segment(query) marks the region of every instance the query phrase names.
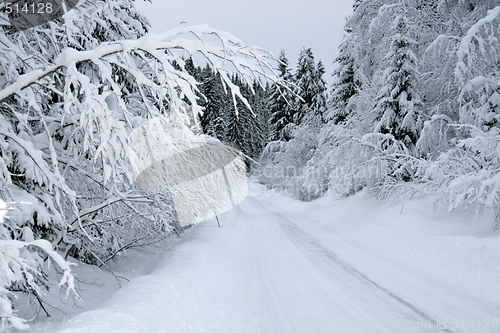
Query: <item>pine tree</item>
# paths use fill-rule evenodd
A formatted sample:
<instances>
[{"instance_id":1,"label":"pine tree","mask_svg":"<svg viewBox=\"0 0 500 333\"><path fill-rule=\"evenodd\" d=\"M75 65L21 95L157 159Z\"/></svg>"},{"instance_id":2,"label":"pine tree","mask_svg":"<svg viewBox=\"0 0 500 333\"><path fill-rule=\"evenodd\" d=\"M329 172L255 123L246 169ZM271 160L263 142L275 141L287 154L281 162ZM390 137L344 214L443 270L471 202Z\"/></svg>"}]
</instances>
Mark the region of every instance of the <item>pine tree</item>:
<instances>
[{"instance_id":1,"label":"pine tree","mask_svg":"<svg viewBox=\"0 0 500 333\"><path fill-rule=\"evenodd\" d=\"M225 114L227 109L228 97L224 93L221 81L219 75L214 72L211 67L207 64L201 72L200 79L200 90L203 95L199 104L204 108L201 118L201 125L204 133L223 140L225 137L225 130L226 124Z\"/></svg>"},{"instance_id":2,"label":"pine tree","mask_svg":"<svg viewBox=\"0 0 500 333\"><path fill-rule=\"evenodd\" d=\"M184 68L188 74L195 78L199 83L201 80L202 70L200 66L197 67L194 62L191 56L185 60Z\"/></svg>"},{"instance_id":3,"label":"pine tree","mask_svg":"<svg viewBox=\"0 0 500 333\"><path fill-rule=\"evenodd\" d=\"M248 157L256 159L262 150L264 143L263 129L256 114L248 112L237 112L234 109L229 113L227 131L227 140L235 145ZM252 93L247 83L243 81L239 75L233 75L232 80L240 89L244 97L250 100ZM237 108L240 111L247 107L240 101L237 102ZM247 166L250 166L250 162L247 160Z\"/></svg>"},{"instance_id":4,"label":"pine tree","mask_svg":"<svg viewBox=\"0 0 500 333\"><path fill-rule=\"evenodd\" d=\"M305 115L306 110L310 108L313 102L313 98L315 95L317 90L316 81L314 57L310 48L304 49L300 51L295 78L296 83L299 89L299 94L302 99L297 101L297 110L294 115L294 121L296 124L300 124L300 122Z\"/></svg>"},{"instance_id":5,"label":"pine tree","mask_svg":"<svg viewBox=\"0 0 500 333\"><path fill-rule=\"evenodd\" d=\"M323 118L323 114L326 106L326 83L323 78L325 71L321 61L320 60L316 66L312 51L310 48L306 49L305 48L300 52L295 79L299 90L299 94L302 99L296 101L296 111L294 115L294 120L296 124L300 124L307 112L313 112Z\"/></svg>"},{"instance_id":6,"label":"pine tree","mask_svg":"<svg viewBox=\"0 0 500 333\"><path fill-rule=\"evenodd\" d=\"M269 140L270 136L270 128L269 124L270 114L270 110L268 96L269 85L267 84L263 87L261 81L254 80L252 85L254 93L249 100L252 109L256 115L262 132L260 133L261 135L262 146L265 146Z\"/></svg>"},{"instance_id":7,"label":"pine tree","mask_svg":"<svg viewBox=\"0 0 500 333\"><path fill-rule=\"evenodd\" d=\"M389 64L384 73L383 82L383 86L376 100L376 105L374 110L377 115L378 122L375 127L375 131L384 134L392 134L396 140L398 140L405 144L407 148L413 149L419 137L419 126L417 123L421 118L420 110L422 103L418 91L418 82L417 59L412 49L416 42L408 37L408 19L400 14L394 21L392 25L393 33L391 44L391 48L385 59Z\"/></svg>"},{"instance_id":8,"label":"pine tree","mask_svg":"<svg viewBox=\"0 0 500 333\"><path fill-rule=\"evenodd\" d=\"M361 84L355 77L356 67L353 52L353 30L347 26L344 38L339 48L339 54L335 60L338 65L333 74L334 78L334 81L331 88L331 96L329 100L330 111L328 117L334 124L337 124L345 121L353 111L349 107L349 102L352 97L356 95Z\"/></svg>"},{"instance_id":9,"label":"pine tree","mask_svg":"<svg viewBox=\"0 0 500 333\"><path fill-rule=\"evenodd\" d=\"M227 117L228 119L228 109L223 105L218 111L213 113L210 119L206 129L205 134L213 137L223 142L227 140L228 123Z\"/></svg>"},{"instance_id":10,"label":"pine tree","mask_svg":"<svg viewBox=\"0 0 500 333\"><path fill-rule=\"evenodd\" d=\"M326 93L327 91L327 87L326 82L323 77L325 75L326 71L323 64L320 59L316 67L315 76L315 80L317 88L316 93L313 98L312 106L318 116L321 118L322 122L326 122L326 118L325 111L326 113L327 102L328 98Z\"/></svg>"},{"instance_id":11,"label":"pine tree","mask_svg":"<svg viewBox=\"0 0 500 333\"><path fill-rule=\"evenodd\" d=\"M269 123L271 132L270 137L270 141L287 141L289 137L286 129L289 124L293 123L293 113L294 107L292 104L295 99L292 92L276 85L277 84L273 84L269 90L269 102L270 114ZM279 58L278 73L281 78L289 82L293 82L293 77L290 70L288 59L286 56L285 51L281 50Z\"/></svg>"}]
</instances>

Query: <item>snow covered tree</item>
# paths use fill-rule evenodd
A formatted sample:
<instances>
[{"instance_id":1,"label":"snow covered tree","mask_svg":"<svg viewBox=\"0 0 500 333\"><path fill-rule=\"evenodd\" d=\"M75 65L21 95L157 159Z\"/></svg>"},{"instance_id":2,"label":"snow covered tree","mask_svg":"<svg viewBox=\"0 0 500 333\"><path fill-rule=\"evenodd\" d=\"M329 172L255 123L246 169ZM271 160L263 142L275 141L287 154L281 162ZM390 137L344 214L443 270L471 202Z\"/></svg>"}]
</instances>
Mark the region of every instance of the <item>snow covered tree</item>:
<instances>
[{"instance_id":1,"label":"snow covered tree","mask_svg":"<svg viewBox=\"0 0 500 333\"><path fill-rule=\"evenodd\" d=\"M327 93L327 86L326 82L324 78L326 71L323 64L321 59L316 66L315 75L315 80L317 87L316 93L313 97L312 106L318 116L320 116L322 121L326 123L326 110L328 98Z\"/></svg>"},{"instance_id":2,"label":"snow covered tree","mask_svg":"<svg viewBox=\"0 0 500 333\"><path fill-rule=\"evenodd\" d=\"M303 116L298 126L294 125L289 142L276 142L268 144L261 160L264 167L282 170L289 167L295 172L266 176L261 174L261 180L271 185L293 190L296 196L303 199L330 191L336 194L349 195L367 187L385 196L400 189L412 194L421 190L426 194L438 195L438 202L447 204L451 208L474 206L477 212L486 211L495 219L494 228L500 227L498 170L500 165L499 151L500 123L500 65L498 59L500 35L500 0L437 1L413 0L404 1L382 0L359 0L354 3L354 13L347 19L344 38L337 61L339 67L335 70L327 119L332 120L317 129L316 144L310 137L311 118ZM301 87L302 97L307 100L308 94L299 78L298 69L296 84ZM303 109L301 114L311 115L310 109ZM414 186L408 181L421 183L425 186ZM301 65L313 62L302 59ZM308 191L309 186L317 191Z\"/></svg>"},{"instance_id":3,"label":"snow covered tree","mask_svg":"<svg viewBox=\"0 0 500 333\"><path fill-rule=\"evenodd\" d=\"M161 34L148 33L146 19L135 11L133 0L91 0L82 3L56 21L17 33L8 23L5 12L0 13L3 20L0 30L0 197L12 207L0 233L0 257L14 255L10 264L0 266L0 276L8 277L12 268L17 270L13 279L3 279L0 288L9 289L14 279L23 292L41 295L35 285L42 285L41 277L47 266L37 260L37 254L44 252L57 262L63 274L62 284L68 283L68 289L72 288L69 270L53 250L57 250L64 258L71 257L103 266L122 250L166 235L175 228L175 209L167 191L144 190L138 187L129 159L129 135L147 121L166 115L183 120L184 130L188 130L189 120L202 111L198 101L198 84L182 56L199 54L207 60L230 95L248 103L231 79L227 64L232 64L241 77L250 82L261 76L273 79L279 85L284 85L283 81L275 77L269 54L257 48L246 47L234 36L204 25L193 27L181 26ZM1 290L1 325L13 324L16 318L4 313L12 306ZM212 36L218 37L219 43L209 41ZM246 114L244 107L239 114Z\"/></svg>"},{"instance_id":4,"label":"snow covered tree","mask_svg":"<svg viewBox=\"0 0 500 333\"><path fill-rule=\"evenodd\" d=\"M228 106L231 102L230 98L224 93L224 89L219 76L212 69L207 63L201 72L200 79L200 92L202 96L199 104L203 107L203 114L200 118L202 128L205 133L219 139L224 140L227 126L227 121L226 117L229 110Z\"/></svg>"},{"instance_id":5,"label":"snow covered tree","mask_svg":"<svg viewBox=\"0 0 500 333\"><path fill-rule=\"evenodd\" d=\"M327 97L326 96L326 83L323 78L325 71L321 61L320 60L316 66L311 48L304 48L300 53L298 61L297 70L295 74L295 79L299 93L300 98L296 98L295 106L296 110L294 116L294 122L299 125L302 119L308 112L312 112L322 118L325 111Z\"/></svg>"},{"instance_id":6,"label":"snow covered tree","mask_svg":"<svg viewBox=\"0 0 500 333\"><path fill-rule=\"evenodd\" d=\"M236 77L233 78L234 83L238 85L242 94L248 101L257 120L259 130L255 132L253 121L250 122L245 119L242 123L253 123L250 127L242 126L236 122L240 117L230 113L235 113L233 102L231 97L224 93L224 88L217 74L214 73L208 64L203 70L199 69L200 75L200 104L203 108L203 114L200 118L201 125L204 133L223 141L231 141L239 146L238 139L251 135L255 136L252 140L260 141L262 146L269 137L268 124L269 114L267 99L267 92L260 81L254 80L251 86ZM248 155L256 156L260 153L260 149L255 149L253 153ZM247 107L241 103L237 103L238 108ZM251 132L244 134L243 131ZM239 130L241 133L236 134Z\"/></svg>"},{"instance_id":7,"label":"snow covered tree","mask_svg":"<svg viewBox=\"0 0 500 333\"><path fill-rule=\"evenodd\" d=\"M461 89L459 97L462 104L462 108L460 114L460 122L476 126L483 131L487 132L493 127L499 127L499 103L500 62L498 59L498 47L500 47L498 40L500 36L497 29L499 28L500 6L493 9L483 18L470 28L467 34L462 40L457 52L457 56L458 60L456 64L455 75Z\"/></svg>"},{"instance_id":8,"label":"snow covered tree","mask_svg":"<svg viewBox=\"0 0 500 333\"><path fill-rule=\"evenodd\" d=\"M197 68L191 56L185 60L185 64L184 69L193 77L198 81L200 82L201 80L202 73L202 69L199 65Z\"/></svg>"},{"instance_id":9,"label":"snow covered tree","mask_svg":"<svg viewBox=\"0 0 500 333\"><path fill-rule=\"evenodd\" d=\"M71 272L70 264L58 253L54 250L49 241L42 239L36 239L31 229L27 226L20 228L14 219L9 217L16 207L9 207L1 198L0 200L0 284L0 332L5 332L11 327L18 329L24 329L28 327L25 320L17 317L11 303L16 296L13 290L21 290L32 295L40 297L43 288L46 284L47 278L45 272L46 266L52 264L61 277L60 284L66 291L67 295L71 292L78 296L75 292L74 278Z\"/></svg>"},{"instance_id":10,"label":"snow covered tree","mask_svg":"<svg viewBox=\"0 0 500 333\"><path fill-rule=\"evenodd\" d=\"M454 74L458 88L457 98L460 104L458 119L448 119L445 128L453 130L454 136L449 148L438 155L438 157L425 164L423 180L431 193L441 193L441 202L447 203L450 209L472 206L478 211L483 208L494 220L493 229L500 227L500 184L498 180L500 164L499 144L500 134L499 122L500 118L500 67L498 61L500 14L500 3L496 3L496 7L490 9L494 3L479 2L472 8L462 8L465 12L469 11L476 16L476 21L467 31L456 48L455 69ZM427 136L431 138L437 132L430 121L426 124L429 128ZM477 18L478 13L482 13L483 17Z\"/></svg>"},{"instance_id":11,"label":"snow covered tree","mask_svg":"<svg viewBox=\"0 0 500 333\"><path fill-rule=\"evenodd\" d=\"M237 111L244 107L243 101L239 101L235 104L235 108L229 113L227 129L227 138L228 142L235 144L245 155L253 159L258 158L263 148L265 139L264 134L264 130L260 122L257 114L248 112L243 113ZM239 87L241 94L250 100L253 90L239 75L234 75L232 79L235 84ZM249 166L250 162L248 161L247 165Z\"/></svg>"},{"instance_id":12,"label":"snow covered tree","mask_svg":"<svg viewBox=\"0 0 500 333\"><path fill-rule=\"evenodd\" d=\"M313 105L313 100L319 89L317 80L316 67L311 48L304 48L300 51L297 68L295 75L295 80L298 87L301 100L297 99L296 104L297 111L294 115L294 122L300 125L300 122L305 115L307 110Z\"/></svg>"},{"instance_id":13,"label":"snow covered tree","mask_svg":"<svg viewBox=\"0 0 500 333\"><path fill-rule=\"evenodd\" d=\"M402 142L408 149L413 149L419 137L419 121L421 121L420 109L422 104L418 90L418 82L417 59L411 47L417 42L408 37L408 19L400 14L394 21L391 28L394 34L391 39L391 48L385 59L388 63L388 66L384 73L382 89L377 97L376 104L374 111L377 115L378 122L375 127L375 131L379 133L392 135L395 139Z\"/></svg>"},{"instance_id":14,"label":"snow covered tree","mask_svg":"<svg viewBox=\"0 0 500 333\"><path fill-rule=\"evenodd\" d=\"M227 141L228 123L229 113L230 111L223 105L219 110L213 113L205 130L204 133L217 139L223 142Z\"/></svg>"},{"instance_id":15,"label":"snow covered tree","mask_svg":"<svg viewBox=\"0 0 500 333\"><path fill-rule=\"evenodd\" d=\"M354 44L352 28L347 26L343 40L339 48L339 54L335 60L338 65L333 74L334 77L334 81L331 87L331 93L329 101L329 106L330 110L328 116L328 120L330 120L337 124L345 121L348 117L354 111L349 103L352 97L355 96L360 88L361 84L356 77L356 67L353 48Z\"/></svg>"},{"instance_id":16,"label":"snow covered tree","mask_svg":"<svg viewBox=\"0 0 500 333\"><path fill-rule=\"evenodd\" d=\"M268 83L264 87L262 83L263 82L255 81L252 83L253 91L254 93L250 95L249 100L253 110L257 116L259 126L262 130L261 135L262 147L264 147L269 141L271 130L269 124L270 115L269 96L269 92L270 88Z\"/></svg>"},{"instance_id":17,"label":"snow covered tree","mask_svg":"<svg viewBox=\"0 0 500 333\"><path fill-rule=\"evenodd\" d=\"M270 138L271 141L285 141L289 139L289 132L287 135L287 126L293 122L294 105L292 104L295 99L292 91L284 89L280 89L278 85L273 84L269 91L269 104L271 116L270 116L269 121L271 133ZM289 63L284 50L281 50L279 58L278 73L281 78L289 82L293 82L293 77L289 67Z\"/></svg>"}]
</instances>

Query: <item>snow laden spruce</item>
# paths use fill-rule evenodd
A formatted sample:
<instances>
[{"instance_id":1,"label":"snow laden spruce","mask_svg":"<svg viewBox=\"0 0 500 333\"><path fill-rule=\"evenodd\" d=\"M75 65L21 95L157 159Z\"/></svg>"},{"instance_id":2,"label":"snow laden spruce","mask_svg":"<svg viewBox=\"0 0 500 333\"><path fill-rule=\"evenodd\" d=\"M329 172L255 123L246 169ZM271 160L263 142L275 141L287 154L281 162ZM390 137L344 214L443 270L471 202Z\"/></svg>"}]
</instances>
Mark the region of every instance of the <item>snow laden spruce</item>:
<instances>
[{"instance_id":1,"label":"snow laden spruce","mask_svg":"<svg viewBox=\"0 0 500 333\"><path fill-rule=\"evenodd\" d=\"M179 228L172 196L168 191L137 187L128 156L128 138L132 131L150 120L167 114L186 120L181 126L183 132L197 126L196 117L204 112L199 101L204 99L196 80L186 69L186 59L198 54L211 66L226 93L234 100L235 115L247 113L249 104L232 77L234 71L253 90L252 83L267 78L286 90L286 83L275 75L272 55L260 49L245 46L236 37L205 25L193 27L181 26L161 34L148 33L149 25L144 17L134 9L133 0L90 0L82 3L56 20L21 32L5 22L0 27L0 196L10 207L0 231L1 282L0 289L0 318L2 332L10 326L23 327L25 322L17 318L14 307L16 292L31 295L32 305L43 297L49 266L56 270L61 283L68 292L73 292L72 276L67 259L72 258L105 268L121 251L160 239ZM189 202L195 212L200 201ZM0 12L4 21L8 22L5 12Z\"/></svg>"}]
</instances>

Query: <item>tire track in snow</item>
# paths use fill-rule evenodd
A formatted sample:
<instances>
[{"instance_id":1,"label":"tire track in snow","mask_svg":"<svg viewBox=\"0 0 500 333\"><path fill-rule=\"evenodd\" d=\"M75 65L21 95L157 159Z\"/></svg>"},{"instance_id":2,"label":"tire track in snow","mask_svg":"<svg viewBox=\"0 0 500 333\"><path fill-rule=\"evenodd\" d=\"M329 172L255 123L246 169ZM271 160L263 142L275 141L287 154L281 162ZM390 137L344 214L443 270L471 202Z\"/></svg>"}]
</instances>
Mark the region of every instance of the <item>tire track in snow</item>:
<instances>
[{"instance_id":1,"label":"tire track in snow","mask_svg":"<svg viewBox=\"0 0 500 333\"><path fill-rule=\"evenodd\" d=\"M245 298L243 304L243 312L242 310L244 332L263 332L261 329L264 324L262 319L265 311L263 307L263 292L261 288L261 282L259 278L260 272L259 266L257 262L258 258L257 254L255 250L259 248L256 243L256 237L250 237L250 242L246 252L250 254L247 263L248 270L246 279ZM247 232L252 233L257 232L254 227Z\"/></svg>"},{"instance_id":2,"label":"tire track in snow","mask_svg":"<svg viewBox=\"0 0 500 333\"><path fill-rule=\"evenodd\" d=\"M313 266L329 277L341 282L338 274L342 272L353 277L366 287L364 289L373 294L382 294L388 299L411 311L406 315L410 315L409 319L413 321L426 321L433 324L433 328L436 328L437 320L419 308L412 304L370 279L364 274L343 260L331 250L322 245L320 241L310 235L304 230L283 215L273 211L265 207L257 200L253 199L262 209L278 217L278 223L286 235L290 240ZM345 285L358 295L352 294L353 297L360 296L359 291L351 288L356 284L352 281L351 285ZM360 297L367 301L374 298L372 295L363 295L368 297ZM453 333L455 332L447 328L445 329L440 329L441 332ZM329 266L324 264L329 262Z\"/></svg>"},{"instance_id":3,"label":"tire track in snow","mask_svg":"<svg viewBox=\"0 0 500 333\"><path fill-rule=\"evenodd\" d=\"M275 285L276 271L269 271L269 243L265 236L269 236L267 229L262 229L263 225L257 221L259 216L254 216L253 222L247 224L248 229L246 230L250 246L248 250L249 256L248 262L250 271L248 275L246 300L247 304L244 314L246 318L243 332L248 333L285 333L294 332L295 328L291 323L288 317L289 313L280 311L284 308L280 292L284 290Z\"/></svg>"}]
</instances>

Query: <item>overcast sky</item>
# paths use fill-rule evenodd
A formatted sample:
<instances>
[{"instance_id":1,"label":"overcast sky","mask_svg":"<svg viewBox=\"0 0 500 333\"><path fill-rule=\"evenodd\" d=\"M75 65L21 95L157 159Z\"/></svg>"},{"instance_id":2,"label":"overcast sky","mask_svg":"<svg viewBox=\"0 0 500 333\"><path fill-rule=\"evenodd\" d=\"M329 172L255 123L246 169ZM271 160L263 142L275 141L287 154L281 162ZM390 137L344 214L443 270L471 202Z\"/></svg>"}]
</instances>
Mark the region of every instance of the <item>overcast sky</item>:
<instances>
[{"instance_id":1,"label":"overcast sky","mask_svg":"<svg viewBox=\"0 0 500 333\"><path fill-rule=\"evenodd\" d=\"M352 0L175 0L153 0L153 4L143 1L136 1L136 6L150 21L153 32L161 32L175 27L184 21L189 25L208 24L214 28L227 31L239 38L247 45L262 47L277 56L281 49L285 50L290 61L291 68L295 71L298 55L302 47L310 47L317 62L320 58L325 66L327 72L325 76L326 82L331 83L331 74L334 67L333 62L338 52L338 47L342 38L345 19L352 11Z\"/></svg>"}]
</instances>

